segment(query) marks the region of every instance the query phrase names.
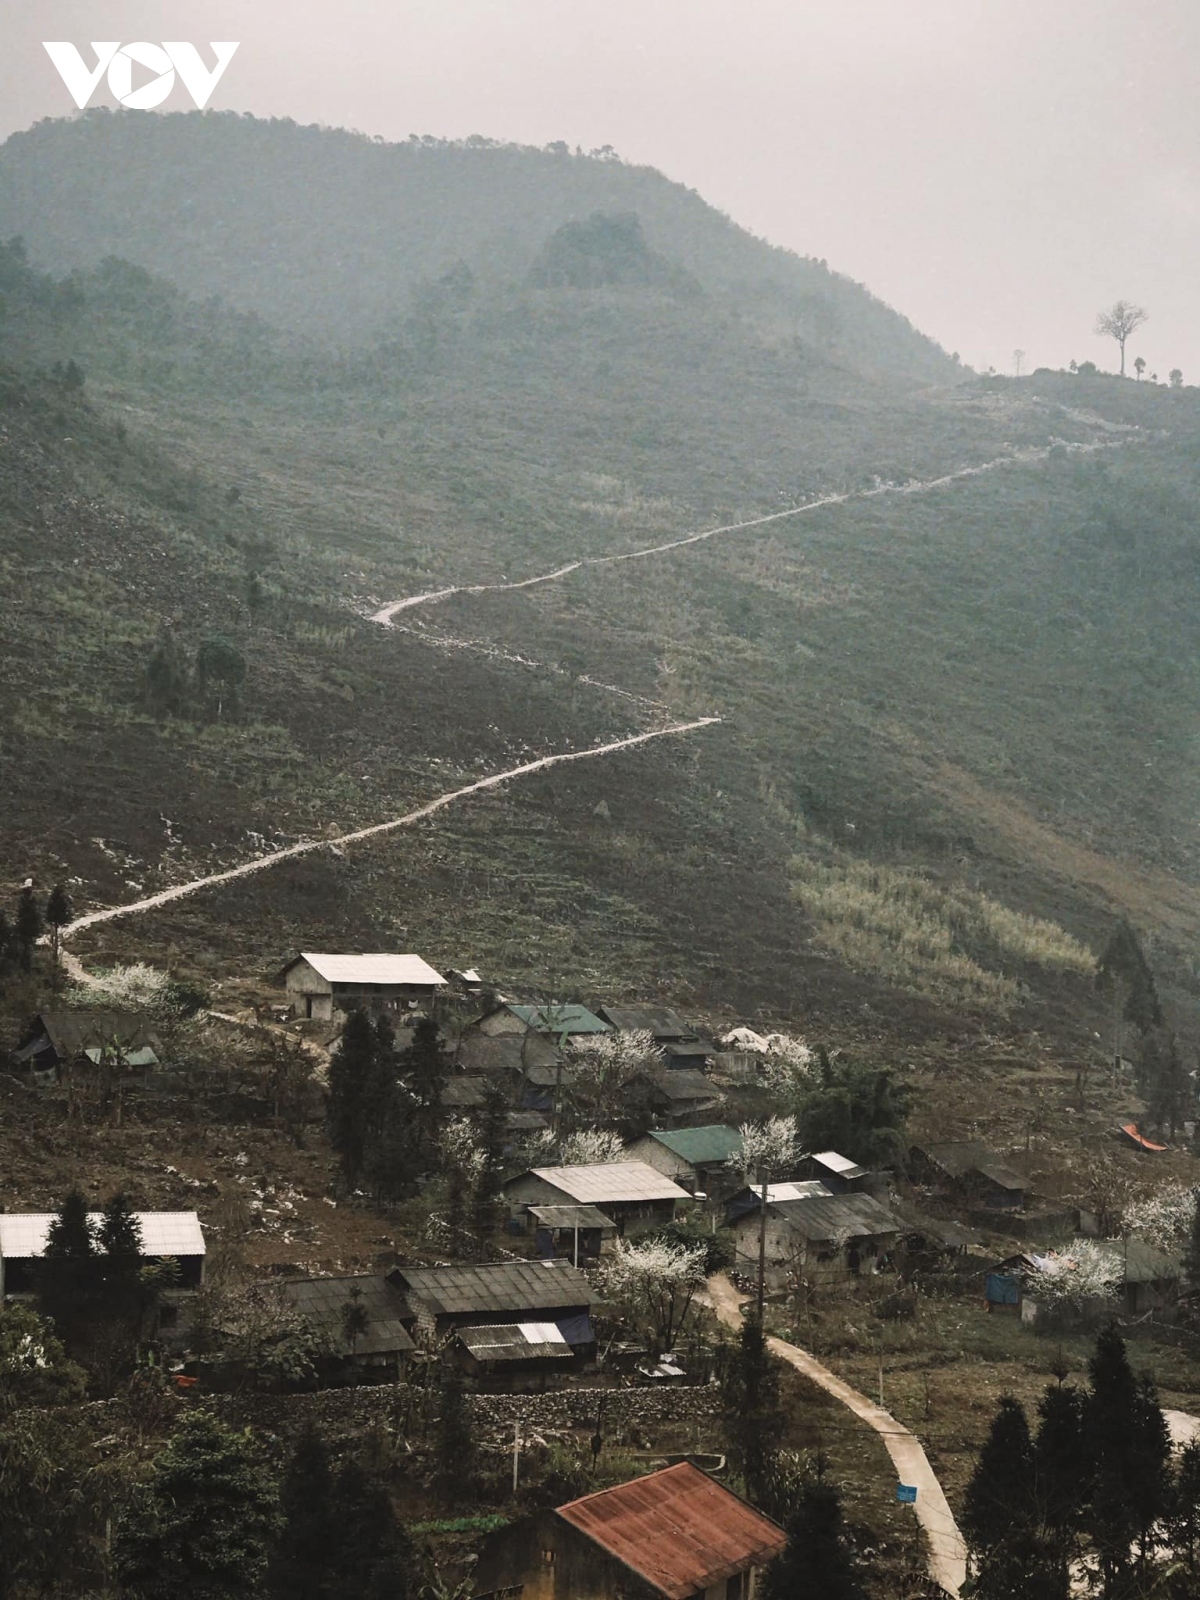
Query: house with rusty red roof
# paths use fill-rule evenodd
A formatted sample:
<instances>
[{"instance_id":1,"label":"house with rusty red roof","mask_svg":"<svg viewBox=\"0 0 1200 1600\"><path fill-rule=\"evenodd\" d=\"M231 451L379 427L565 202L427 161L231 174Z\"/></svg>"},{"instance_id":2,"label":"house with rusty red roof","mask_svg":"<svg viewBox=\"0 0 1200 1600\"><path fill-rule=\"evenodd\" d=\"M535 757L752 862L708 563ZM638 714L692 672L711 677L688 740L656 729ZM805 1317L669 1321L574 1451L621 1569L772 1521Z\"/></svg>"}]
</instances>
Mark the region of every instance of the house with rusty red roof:
<instances>
[{"instance_id":1,"label":"house with rusty red roof","mask_svg":"<svg viewBox=\"0 0 1200 1600\"><path fill-rule=\"evenodd\" d=\"M698 1468L684 1462L582 1498L501 1529L486 1539L474 1578L476 1600L494 1600L519 1594L522 1600L723 1600L754 1600L763 1568L786 1547L784 1529Z\"/></svg>"}]
</instances>

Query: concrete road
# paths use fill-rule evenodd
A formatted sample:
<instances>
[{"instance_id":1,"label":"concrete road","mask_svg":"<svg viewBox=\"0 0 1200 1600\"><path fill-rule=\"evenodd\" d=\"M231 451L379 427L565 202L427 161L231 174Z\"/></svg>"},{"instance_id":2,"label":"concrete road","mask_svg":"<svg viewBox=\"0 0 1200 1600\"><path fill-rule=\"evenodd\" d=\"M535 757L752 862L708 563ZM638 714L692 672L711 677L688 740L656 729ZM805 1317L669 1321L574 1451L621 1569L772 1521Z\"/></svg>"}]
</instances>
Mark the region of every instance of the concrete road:
<instances>
[{"instance_id":1,"label":"concrete road","mask_svg":"<svg viewBox=\"0 0 1200 1600\"><path fill-rule=\"evenodd\" d=\"M956 1600L966 1577L966 1547L945 1496L919 1441L888 1412L865 1397L802 1349L772 1336L767 1343L772 1352L832 1395L880 1435L896 1469L900 1481L918 1488L915 1512L928 1540L930 1576ZM708 1279L708 1298L719 1320L734 1328L741 1327L741 1297L724 1273Z\"/></svg>"}]
</instances>

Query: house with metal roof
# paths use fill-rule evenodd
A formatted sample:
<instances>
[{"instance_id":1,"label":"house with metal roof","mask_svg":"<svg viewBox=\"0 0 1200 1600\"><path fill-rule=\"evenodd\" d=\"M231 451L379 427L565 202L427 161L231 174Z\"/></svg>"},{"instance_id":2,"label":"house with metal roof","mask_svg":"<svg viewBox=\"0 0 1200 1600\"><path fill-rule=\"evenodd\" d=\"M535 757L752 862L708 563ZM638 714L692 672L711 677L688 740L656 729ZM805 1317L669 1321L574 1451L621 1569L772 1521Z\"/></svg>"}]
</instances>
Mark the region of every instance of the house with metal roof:
<instances>
[{"instance_id":1,"label":"house with metal roof","mask_svg":"<svg viewBox=\"0 0 1200 1600\"><path fill-rule=\"evenodd\" d=\"M648 1102L653 1114L671 1128L688 1125L700 1116L711 1113L722 1105L724 1097L718 1086L702 1072L696 1068L663 1066L649 1071L644 1075Z\"/></svg>"},{"instance_id":2,"label":"house with metal roof","mask_svg":"<svg viewBox=\"0 0 1200 1600\"><path fill-rule=\"evenodd\" d=\"M925 1184L944 1195L995 1210L1022 1210L1033 1187L1028 1178L1008 1166L1002 1157L979 1141L932 1143L913 1148L910 1157L911 1174L916 1182Z\"/></svg>"},{"instance_id":3,"label":"house with metal roof","mask_svg":"<svg viewBox=\"0 0 1200 1600\"><path fill-rule=\"evenodd\" d=\"M820 1180L797 1180L784 1182L768 1183L767 1188L767 1205L776 1205L781 1202L817 1197L830 1197L831 1191ZM737 1191L725 1204L725 1220L727 1225L733 1226L744 1217L752 1214L757 1216L761 1205L761 1186L745 1186Z\"/></svg>"},{"instance_id":4,"label":"house with metal roof","mask_svg":"<svg viewBox=\"0 0 1200 1600\"><path fill-rule=\"evenodd\" d=\"M141 1256L148 1263L175 1262L179 1269L173 1288L196 1289L202 1282L206 1246L198 1215L193 1211L181 1212L134 1212L141 1234ZM31 1294L37 1290L38 1263L44 1255L55 1213L4 1213L0 1213L0 1303L5 1295ZM93 1233L100 1228L103 1213L88 1213L88 1221Z\"/></svg>"},{"instance_id":5,"label":"house with metal roof","mask_svg":"<svg viewBox=\"0 0 1200 1600\"><path fill-rule=\"evenodd\" d=\"M532 1205L527 1208L529 1231L533 1233L539 1258L546 1259L559 1258L569 1260L576 1266L595 1264L603 1254L614 1246L617 1235L616 1223L595 1206L571 1203Z\"/></svg>"},{"instance_id":6,"label":"house with metal roof","mask_svg":"<svg viewBox=\"0 0 1200 1600\"><path fill-rule=\"evenodd\" d=\"M381 1274L283 1280L279 1287L283 1297L322 1340L328 1352L317 1365L327 1382L365 1375L381 1378L398 1378L409 1355L416 1347L405 1325L410 1311L403 1293Z\"/></svg>"},{"instance_id":7,"label":"house with metal roof","mask_svg":"<svg viewBox=\"0 0 1200 1600\"><path fill-rule=\"evenodd\" d=\"M471 1027L489 1037L511 1034L520 1035L530 1030L556 1040L567 1040L578 1036L611 1032L610 1025L581 1004L557 1004L535 1005L501 1001L477 1020Z\"/></svg>"},{"instance_id":8,"label":"house with metal roof","mask_svg":"<svg viewBox=\"0 0 1200 1600\"><path fill-rule=\"evenodd\" d=\"M408 1011L428 1004L447 981L418 955L383 953L357 954L306 952L297 955L278 972L276 982L288 992L293 1017L331 1020L336 1012L347 1013L357 1008Z\"/></svg>"},{"instance_id":9,"label":"house with metal roof","mask_svg":"<svg viewBox=\"0 0 1200 1600\"><path fill-rule=\"evenodd\" d=\"M834 1194L860 1192L871 1175L867 1169L835 1151L821 1151L802 1157L801 1168L807 1177L821 1182Z\"/></svg>"},{"instance_id":10,"label":"house with metal roof","mask_svg":"<svg viewBox=\"0 0 1200 1600\"><path fill-rule=\"evenodd\" d=\"M775 1285L785 1280L790 1273L820 1264L857 1273L891 1249L908 1230L904 1222L871 1196L860 1194L818 1196L767 1203L766 1264L769 1283ZM748 1213L734 1225L737 1270L752 1274L758 1271L761 1231L760 1214Z\"/></svg>"},{"instance_id":11,"label":"house with metal roof","mask_svg":"<svg viewBox=\"0 0 1200 1600\"><path fill-rule=\"evenodd\" d=\"M593 1341L589 1320L594 1294L586 1278L567 1260L545 1260L434 1267L396 1267L388 1275L390 1282L403 1293L408 1305L404 1320L410 1332L415 1328L430 1336L441 1338L461 1327L536 1322L571 1323L575 1338L567 1341L581 1346Z\"/></svg>"},{"instance_id":12,"label":"house with metal roof","mask_svg":"<svg viewBox=\"0 0 1200 1600\"><path fill-rule=\"evenodd\" d=\"M56 1007L38 1013L12 1057L15 1065L37 1073L54 1073L58 1078L76 1063L98 1065L107 1062L126 1068L153 1070L161 1065L162 1045L138 1013L112 1009L83 1009Z\"/></svg>"},{"instance_id":13,"label":"house with metal roof","mask_svg":"<svg viewBox=\"0 0 1200 1600\"><path fill-rule=\"evenodd\" d=\"M696 1037L695 1031L670 1008L611 1006L598 1007L598 1015L615 1029L624 1032L649 1032L658 1044L680 1041Z\"/></svg>"},{"instance_id":14,"label":"house with metal roof","mask_svg":"<svg viewBox=\"0 0 1200 1600\"><path fill-rule=\"evenodd\" d=\"M452 1354L457 1366L471 1382L479 1387L521 1391L542 1390L574 1370L578 1364L577 1353L558 1324L553 1322L521 1322L495 1325L473 1325L460 1328L453 1335Z\"/></svg>"},{"instance_id":15,"label":"house with metal roof","mask_svg":"<svg viewBox=\"0 0 1200 1600\"><path fill-rule=\"evenodd\" d=\"M679 1600L753 1600L763 1570L786 1547L786 1534L779 1525L689 1462L682 1462L509 1525L485 1539L474 1575L474 1593L479 1600L519 1595L525 1600Z\"/></svg>"},{"instance_id":16,"label":"house with metal roof","mask_svg":"<svg viewBox=\"0 0 1200 1600\"><path fill-rule=\"evenodd\" d=\"M629 1225L638 1222L659 1223L674 1220L676 1205L691 1202L688 1192L644 1162L631 1160L600 1164L532 1169L509 1180L502 1188L513 1218L523 1217L531 1206L573 1204L595 1206L614 1222L622 1237Z\"/></svg>"},{"instance_id":17,"label":"house with metal roof","mask_svg":"<svg viewBox=\"0 0 1200 1600\"><path fill-rule=\"evenodd\" d=\"M629 1145L628 1156L644 1162L693 1193L702 1192L710 1196L728 1192L741 1177L742 1136L738 1129L724 1124L707 1124L703 1126L651 1131Z\"/></svg>"}]
</instances>

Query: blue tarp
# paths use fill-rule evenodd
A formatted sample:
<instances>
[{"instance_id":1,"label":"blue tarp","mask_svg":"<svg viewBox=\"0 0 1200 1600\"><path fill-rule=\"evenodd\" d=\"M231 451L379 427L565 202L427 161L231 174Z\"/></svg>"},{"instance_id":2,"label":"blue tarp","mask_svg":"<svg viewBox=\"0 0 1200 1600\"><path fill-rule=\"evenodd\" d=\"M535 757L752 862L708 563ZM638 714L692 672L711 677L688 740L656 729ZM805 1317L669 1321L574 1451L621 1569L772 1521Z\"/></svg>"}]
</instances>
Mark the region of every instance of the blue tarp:
<instances>
[{"instance_id":1,"label":"blue tarp","mask_svg":"<svg viewBox=\"0 0 1200 1600\"><path fill-rule=\"evenodd\" d=\"M1017 1278L1009 1274L989 1272L985 1280L985 1291L987 1301L992 1304L1017 1306L1020 1302L1020 1285Z\"/></svg>"},{"instance_id":2,"label":"blue tarp","mask_svg":"<svg viewBox=\"0 0 1200 1600\"><path fill-rule=\"evenodd\" d=\"M573 1347L589 1345L595 1342L595 1334L588 1314L583 1313L557 1321L557 1326L564 1340Z\"/></svg>"}]
</instances>

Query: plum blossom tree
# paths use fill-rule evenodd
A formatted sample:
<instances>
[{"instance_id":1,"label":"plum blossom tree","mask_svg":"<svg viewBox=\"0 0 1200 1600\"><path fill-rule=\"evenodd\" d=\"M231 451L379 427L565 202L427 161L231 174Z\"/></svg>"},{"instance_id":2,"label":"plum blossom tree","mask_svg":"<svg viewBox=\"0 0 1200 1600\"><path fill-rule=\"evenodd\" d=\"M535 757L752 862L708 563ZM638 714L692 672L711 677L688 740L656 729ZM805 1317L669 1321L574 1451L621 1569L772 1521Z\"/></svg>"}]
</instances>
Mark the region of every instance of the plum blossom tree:
<instances>
[{"instance_id":1,"label":"plum blossom tree","mask_svg":"<svg viewBox=\"0 0 1200 1600\"><path fill-rule=\"evenodd\" d=\"M686 1323L697 1291L705 1282L705 1246L691 1246L652 1239L631 1246L619 1240L616 1252L604 1271L605 1292L624 1307L631 1320L644 1330L655 1353L672 1350Z\"/></svg>"},{"instance_id":2,"label":"plum blossom tree","mask_svg":"<svg viewBox=\"0 0 1200 1600\"><path fill-rule=\"evenodd\" d=\"M793 1116L772 1117L760 1123L744 1123L739 1130L742 1141L741 1158L743 1170L748 1181L763 1183L781 1175L795 1161L797 1132L796 1121Z\"/></svg>"}]
</instances>

